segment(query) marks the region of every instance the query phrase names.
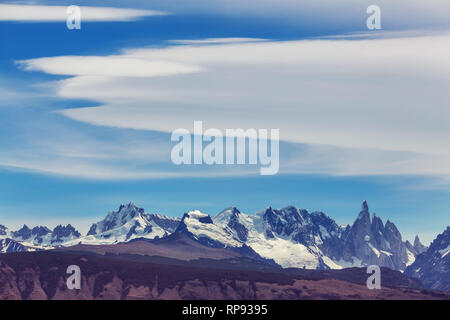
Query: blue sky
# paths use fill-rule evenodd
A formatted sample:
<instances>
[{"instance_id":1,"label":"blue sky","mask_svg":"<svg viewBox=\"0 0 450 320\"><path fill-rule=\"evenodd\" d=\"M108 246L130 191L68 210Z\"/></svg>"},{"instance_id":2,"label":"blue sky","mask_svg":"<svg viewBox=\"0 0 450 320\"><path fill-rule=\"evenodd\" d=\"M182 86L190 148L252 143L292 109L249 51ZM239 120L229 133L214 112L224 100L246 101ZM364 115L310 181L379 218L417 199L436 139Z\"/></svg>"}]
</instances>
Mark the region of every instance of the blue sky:
<instances>
[{"instance_id":1,"label":"blue sky","mask_svg":"<svg viewBox=\"0 0 450 320\"><path fill-rule=\"evenodd\" d=\"M83 231L121 203L132 201L149 211L178 216L190 209L200 209L212 215L231 204L250 214L268 206L279 207L290 205L326 212L341 224L353 222L363 199L385 221L390 218L410 240L416 233L429 242L448 225L450 140L449 93L447 89L450 83L448 3L435 0L426 5L418 1L380 2L383 30L368 32L365 25L367 3L323 1L316 5L300 1L268 1L242 3L237 1L131 1L78 1L78 5L139 9L135 17L126 21L91 22L82 20L82 30L67 30L64 15L49 23L47 7L41 7L29 18L12 11L0 20L0 222L14 229L20 225L72 223ZM173 129L192 125L192 120L204 120L207 126L221 128L279 128L282 142L280 148L280 174L262 177L255 166L178 166L170 163L170 133ZM174 74L160 75L141 74L153 61L169 61L179 67ZM248 38L245 42L180 44L174 41L211 39ZM62 1L33 1L27 5L64 5L75 4ZM158 10L168 15L148 16L146 10ZM96 70L99 61L110 67ZM186 67L201 71L183 71Z\"/></svg>"}]
</instances>

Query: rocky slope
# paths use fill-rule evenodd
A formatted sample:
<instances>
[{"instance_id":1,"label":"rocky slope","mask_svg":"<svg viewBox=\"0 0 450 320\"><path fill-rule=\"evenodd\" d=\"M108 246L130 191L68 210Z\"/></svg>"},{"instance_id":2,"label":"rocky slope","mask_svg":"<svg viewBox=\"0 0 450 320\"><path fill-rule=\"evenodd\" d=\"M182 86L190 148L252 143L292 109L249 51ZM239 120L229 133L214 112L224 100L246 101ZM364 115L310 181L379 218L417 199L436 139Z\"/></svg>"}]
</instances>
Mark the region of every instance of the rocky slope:
<instances>
[{"instance_id":1,"label":"rocky slope","mask_svg":"<svg viewBox=\"0 0 450 320\"><path fill-rule=\"evenodd\" d=\"M406 275L420 279L424 286L428 288L441 290L450 291L450 227L447 227L447 229L435 239L427 250L418 256L415 262L410 266L409 266L405 272Z\"/></svg>"}]
</instances>

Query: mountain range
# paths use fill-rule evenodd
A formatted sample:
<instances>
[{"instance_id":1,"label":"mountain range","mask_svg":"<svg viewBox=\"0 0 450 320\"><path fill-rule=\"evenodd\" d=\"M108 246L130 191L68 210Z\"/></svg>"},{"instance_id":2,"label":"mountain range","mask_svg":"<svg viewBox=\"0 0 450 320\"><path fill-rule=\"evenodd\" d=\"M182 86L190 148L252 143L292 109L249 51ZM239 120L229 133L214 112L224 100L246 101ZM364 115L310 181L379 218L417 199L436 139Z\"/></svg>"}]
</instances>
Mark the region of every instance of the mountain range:
<instances>
[{"instance_id":1,"label":"mountain range","mask_svg":"<svg viewBox=\"0 0 450 320\"><path fill-rule=\"evenodd\" d=\"M420 279L426 287L448 291L448 251L448 247L449 232L443 234L439 245L431 245L429 249L416 237L413 244L408 241L403 241L401 234L395 225L388 219L385 224L375 213L371 214L365 200L357 217L352 225L340 226L324 212L310 212L290 206L279 209L267 208L255 214L246 214L231 206L214 216L197 211L191 211L184 214L182 218L175 218L146 212L132 203L121 205L117 211L109 212L104 219L92 225L87 234L83 236L70 225L57 227L53 230L43 227L35 227L31 229L26 226L17 231L10 231L5 227L0 225L0 252L40 251L47 249L84 246L82 250L99 251L106 245L108 252L116 251L125 243L133 244L141 239L159 241L182 238L185 244L187 239L202 246L216 250L226 249L226 256L236 254L274 267L327 270L376 265L400 271ZM166 247L163 251L159 246L157 256L168 256ZM430 268L429 259L434 259L435 269ZM177 247L181 241L175 241ZM428 276L429 272L436 276ZM436 269L442 270L438 274Z\"/></svg>"}]
</instances>

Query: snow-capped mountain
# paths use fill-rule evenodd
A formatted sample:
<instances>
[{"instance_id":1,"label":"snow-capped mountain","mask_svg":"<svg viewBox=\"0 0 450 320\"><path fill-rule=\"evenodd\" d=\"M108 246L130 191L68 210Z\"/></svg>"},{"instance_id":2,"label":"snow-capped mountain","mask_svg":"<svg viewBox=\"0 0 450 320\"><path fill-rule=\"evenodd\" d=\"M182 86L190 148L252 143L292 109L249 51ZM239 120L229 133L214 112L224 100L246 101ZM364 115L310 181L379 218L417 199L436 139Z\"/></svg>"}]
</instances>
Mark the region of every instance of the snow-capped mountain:
<instances>
[{"instance_id":1,"label":"snow-capped mountain","mask_svg":"<svg viewBox=\"0 0 450 320\"><path fill-rule=\"evenodd\" d=\"M247 245L263 258L272 259L278 264L284 267L296 267L312 269L338 267L334 265L328 266L324 261L324 256L318 245L323 244L323 240L330 242L330 234L336 235L340 233L340 228L323 213L315 213L313 217L305 210L300 210L294 207L288 207L277 210L270 207L253 215L244 214L234 207L230 207L214 217L214 222L230 233L243 244ZM323 220L324 225L316 224L312 221L318 222Z\"/></svg>"},{"instance_id":2,"label":"snow-capped mountain","mask_svg":"<svg viewBox=\"0 0 450 320\"><path fill-rule=\"evenodd\" d=\"M215 223L209 215L196 210L195 210L184 214L184 215L179 225L173 234L175 236L182 234L198 242L203 245L214 248L228 248L247 257L264 262L271 265L277 265L273 259L261 256L245 243L235 236L232 229L223 227Z\"/></svg>"},{"instance_id":3,"label":"snow-capped mountain","mask_svg":"<svg viewBox=\"0 0 450 320\"><path fill-rule=\"evenodd\" d=\"M117 211L109 212L104 219L92 225L86 236L82 236L70 223L66 226L59 225L52 230L44 226L37 226L31 229L26 225L16 231L12 231L0 224L0 239L5 240L0 243L0 252L29 251L50 249L60 246L72 246L80 243L96 245L105 244L111 244L128 241L137 238L144 238L153 239L163 237L172 233L177 227L181 219L169 217L157 214L153 214L145 213L144 208L139 208L132 203L125 205L121 205Z\"/></svg>"},{"instance_id":4,"label":"snow-capped mountain","mask_svg":"<svg viewBox=\"0 0 450 320\"><path fill-rule=\"evenodd\" d=\"M215 224L210 216L197 210L185 213L176 231L184 233L203 244L212 247L241 247L243 243L234 237L230 230Z\"/></svg>"},{"instance_id":5,"label":"snow-capped mountain","mask_svg":"<svg viewBox=\"0 0 450 320\"><path fill-rule=\"evenodd\" d=\"M199 211L191 211L185 214L182 219L147 213L132 203L120 206L118 210L109 212L104 219L92 225L86 236L81 236L71 225L56 227L53 231L45 227L35 227L31 229L25 225L19 230L11 232L4 226L0 226L0 239L11 239L31 250L52 248L58 246L69 246L82 243L91 245L110 244L130 241L137 238L158 239L176 232L181 232L202 244L210 247L229 248L259 259L271 260L283 267L292 267L314 269L334 269L375 264L402 271L415 260L416 255L427 249L416 236L414 244L402 241L402 236L394 224L388 220L385 224L373 212L372 219L365 200L353 225L340 226L324 212L310 212L290 206L279 209L267 208L255 214L244 214L234 207L228 208L213 217ZM9 251L16 247L10 244Z\"/></svg>"},{"instance_id":6,"label":"snow-capped mountain","mask_svg":"<svg viewBox=\"0 0 450 320\"><path fill-rule=\"evenodd\" d=\"M171 234L177 227L181 219L155 214L145 213L144 209L138 207L133 203L130 202L129 204L120 206L118 211L112 211L102 220L92 225L86 236L74 240L65 244L66 245L78 243L91 244L109 244L123 242L142 237L150 239L160 238Z\"/></svg>"},{"instance_id":7,"label":"snow-capped mountain","mask_svg":"<svg viewBox=\"0 0 450 320\"><path fill-rule=\"evenodd\" d=\"M331 218L323 212L311 212L290 206L280 209L274 209L270 207L253 215L244 214L234 207L226 209L218 214L213 218L198 211L188 212L179 227L186 229L201 243L212 246L233 247L247 246L263 258L272 259L283 267L292 267L314 269L337 269L354 266L361 266L374 264L402 271L415 260L415 249L413 253L407 247L395 225L388 220L385 225L374 213L371 220L367 202L363 201L361 211L352 226L340 226Z\"/></svg>"},{"instance_id":8,"label":"snow-capped mountain","mask_svg":"<svg viewBox=\"0 0 450 320\"><path fill-rule=\"evenodd\" d=\"M8 238L2 238L4 239L0 239L0 253L19 252L35 251L38 249L36 248L31 246L25 245L12 239Z\"/></svg>"},{"instance_id":9,"label":"snow-capped mountain","mask_svg":"<svg viewBox=\"0 0 450 320\"><path fill-rule=\"evenodd\" d=\"M13 240L14 242L23 246L23 248L18 245L12 246L15 248L20 248L16 251L32 251L38 249L52 248L58 246L59 246L68 241L79 238L82 235L70 224L66 226L59 225L52 230L44 226L37 226L31 229L26 224L20 229L16 231L10 231L4 226L0 224L0 238L6 240ZM14 243L10 241L8 243L10 247L9 252L12 251L11 246ZM6 250L5 247L0 246L0 250ZM5 240L2 245L6 246Z\"/></svg>"},{"instance_id":10,"label":"snow-capped mountain","mask_svg":"<svg viewBox=\"0 0 450 320\"><path fill-rule=\"evenodd\" d=\"M58 225L53 231L48 228L44 226L37 226L32 229L25 225L20 229L16 231L10 233L11 238L17 241L30 243L34 245L43 246L58 246L68 241L79 238L81 235L74 227L69 224L66 226Z\"/></svg>"},{"instance_id":11,"label":"snow-capped mountain","mask_svg":"<svg viewBox=\"0 0 450 320\"><path fill-rule=\"evenodd\" d=\"M450 227L446 227L448 228L434 240L426 251L419 255L418 255L416 260L413 264L409 266L405 272L406 275L420 279L423 285L428 288L441 290L450 291Z\"/></svg>"}]
</instances>

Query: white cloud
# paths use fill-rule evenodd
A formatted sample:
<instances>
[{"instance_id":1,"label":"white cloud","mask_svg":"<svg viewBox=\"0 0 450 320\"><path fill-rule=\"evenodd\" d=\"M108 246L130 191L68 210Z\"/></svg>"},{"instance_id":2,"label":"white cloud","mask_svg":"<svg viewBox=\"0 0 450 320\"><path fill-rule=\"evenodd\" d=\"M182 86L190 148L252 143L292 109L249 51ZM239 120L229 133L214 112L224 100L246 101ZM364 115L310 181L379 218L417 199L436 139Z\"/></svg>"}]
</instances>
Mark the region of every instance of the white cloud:
<instances>
[{"instance_id":1,"label":"white cloud","mask_svg":"<svg viewBox=\"0 0 450 320\"><path fill-rule=\"evenodd\" d=\"M0 21L11 21L34 22L48 22L65 21L68 17L67 11L67 6L30 5L0 4ZM129 21L138 19L144 17L161 15L165 15L166 13L159 11L136 9L121 8L101 7L87 7L80 7L81 11L81 17L82 21L93 21L97 22L104 21Z\"/></svg>"},{"instance_id":2,"label":"white cloud","mask_svg":"<svg viewBox=\"0 0 450 320\"><path fill-rule=\"evenodd\" d=\"M295 158L281 158L281 170L336 174L416 174L449 175L447 162L450 155L450 119L448 115L450 75L450 35L441 35L363 40L349 40L337 39L275 42L231 43L196 44L159 48L127 50L120 55L99 58L108 68L99 67L96 57L59 57L36 59L21 62L25 68L56 74L65 74L74 76L56 83L58 96L66 98L91 99L100 102L100 107L66 109L60 112L71 119L100 126L169 132L177 128L191 128L194 120L203 120L206 127L224 128L279 128L282 140L316 146L294 156L310 159L310 163L291 161ZM196 67L183 75L180 71L169 76L159 77L147 66L159 61L166 61L168 66L173 65ZM116 62L121 60L142 63L143 68L136 75ZM159 74L165 74L162 66Z\"/></svg>"},{"instance_id":3,"label":"white cloud","mask_svg":"<svg viewBox=\"0 0 450 320\"><path fill-rule=\"evenodd\" d=\"M187 40L170 40L169 42L173 43L182 44L214 44L238 43L245 43L256 42L267 41L266 39L256 38L206 38L208 39Z\"/></svg>"},{"instance_id":4,"label":"white cloud","mask_svg":"<svg viewBox=\"0 0 450 320\"><path fill-rule=\"evenodd\" d=\"M199 67L187 65L175 62L165 61L164 59L151 61L143 59L122 57L118 56L114 57L65 56L58 59L48 58L33 59L24 61L18 61L19 65L23 66L24 70L29 71L43 71L49 74L64 75L95 76L108 76L112 77L116 76L127 77L146 77L172 75L197 72L201 70Z\"/></svg>"}]
</instances>

